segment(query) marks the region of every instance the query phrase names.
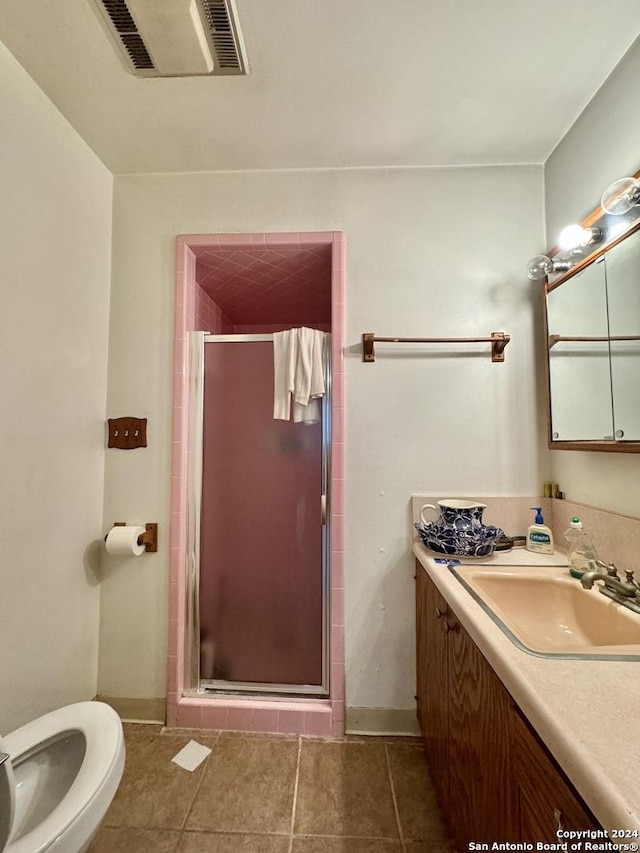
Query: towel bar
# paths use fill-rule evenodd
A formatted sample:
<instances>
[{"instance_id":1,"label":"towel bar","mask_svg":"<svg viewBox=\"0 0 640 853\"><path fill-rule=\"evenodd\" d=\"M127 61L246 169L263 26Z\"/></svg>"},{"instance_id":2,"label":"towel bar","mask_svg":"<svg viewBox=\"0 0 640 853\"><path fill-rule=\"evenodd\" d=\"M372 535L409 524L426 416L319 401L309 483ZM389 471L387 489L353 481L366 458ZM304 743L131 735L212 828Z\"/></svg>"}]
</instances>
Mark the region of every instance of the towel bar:
<instances>
[{"instance_id":1,"label":"towel bar","mask_svg":"<svg viewBox=\"0 0 640 853\"><path fill-rule=\"evenodd\" d=\"M491 362L504 362L504 350L510 340L510 336L502 332L492 332L490 336L478 337L468 337L454 338L450 337L430 338L376 337L374 333L362 333L363 357L363 362L375 362L375 357L374 343L464 343L491 342Z\"/></svg>"},{"instance_id":2,"label":"towel bar","mask_svg":"<svg viewBox=\"0 0 640 853\"><path fill-rule=\"evenodd\" d=\"M627 341L640 341L640 336L635 336L631 335L627 336L589 336L585 337L575 336L565 336L554 334L550 334L548 344L550 349L557 343L562 341L567 342L594 342Z\"/></svg>"}]
</instances>

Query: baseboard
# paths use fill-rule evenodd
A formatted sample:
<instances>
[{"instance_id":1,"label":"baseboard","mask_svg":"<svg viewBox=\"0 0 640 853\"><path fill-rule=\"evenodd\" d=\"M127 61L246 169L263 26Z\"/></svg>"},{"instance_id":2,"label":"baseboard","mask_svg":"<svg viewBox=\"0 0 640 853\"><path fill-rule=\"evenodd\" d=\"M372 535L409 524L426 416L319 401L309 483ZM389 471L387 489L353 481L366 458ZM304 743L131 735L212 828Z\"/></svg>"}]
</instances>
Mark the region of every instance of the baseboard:
<instances>
[{"instance_id":1,"label":"baseboard","mask_svg":"<svg viewBox=\"0 0 640 853\"><path fill-rule=\"evenodd\" d=\"M420 736L415 709L363 708L352 707L346 709L346 720L345 727L348 734L399 736ZM123 721L131 722L166 723L166 700L162 698L149 698L145 699L96 695L96 700L104 702L115 709Z\"/></svg>"},{"instance_id":2,"label":"baseboard","mask_svg":"<svg viewBox=\"0 0 640 853\"><path fill-rule=\"evenodd\" d=\"M346 707L346 734L409 736L419 736L420 732L415 709L360 708L354 707Z\"/></svg>"},{"instance_id":3,"label":"baseboard","mask_svg":"<svg viewBox=\"0 0 640 853\"><path fill-rule=\"evenodd\" d=\"M164 697L139 699L140 698L128 698L97 695L96 700L104 702L114 708L123 721L130 722L158 723L165 724L166 720L166 701Z\"/></svg>"}]
</instances>

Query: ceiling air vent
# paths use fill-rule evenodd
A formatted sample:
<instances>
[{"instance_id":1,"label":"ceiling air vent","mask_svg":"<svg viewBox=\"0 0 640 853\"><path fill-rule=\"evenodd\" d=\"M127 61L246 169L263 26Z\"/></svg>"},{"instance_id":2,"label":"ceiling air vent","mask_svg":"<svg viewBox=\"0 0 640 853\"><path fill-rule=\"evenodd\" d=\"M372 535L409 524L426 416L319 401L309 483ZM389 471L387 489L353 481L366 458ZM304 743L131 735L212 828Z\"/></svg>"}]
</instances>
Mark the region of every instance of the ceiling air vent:
<instances>
[{"instance_id":1,"label":"ceiling air vent","mask_svg":"<svg viewBox=\"0 0 640 853\"><path fill-rule=\"evenodd\" d=\"M237 14L232 0L200 0L207 24L208 31L217 57L220 74L247 74L248 70L243 43L237 20Z\"/></svg>"},{"instance_id":2,"label":"ceiling air vent","mask_svg":"<svg viewBox=\"0 0 640 853\"><path fill-rule=\"evenodd\" d=\"M94 0L129 69L138 77L156 77L244 75L249 73L244 46L238 23L234 0Z\"/></svg>"}]
</instances>

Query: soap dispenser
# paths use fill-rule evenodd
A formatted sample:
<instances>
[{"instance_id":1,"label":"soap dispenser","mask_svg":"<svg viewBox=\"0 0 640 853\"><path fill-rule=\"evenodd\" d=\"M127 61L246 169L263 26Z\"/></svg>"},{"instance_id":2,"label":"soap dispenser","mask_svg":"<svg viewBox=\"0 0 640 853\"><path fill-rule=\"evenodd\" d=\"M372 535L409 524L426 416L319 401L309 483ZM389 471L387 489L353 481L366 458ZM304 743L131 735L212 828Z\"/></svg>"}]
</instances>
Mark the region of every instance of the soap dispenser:
<instances>
[{"instance_id":1,"label":"soap dispenser","mask_svg":"<svg viewBox=\"0 0 640 853\"><path fill-rule=\"evenodd\" d=\"M526 549L532 552L547 554L554 554L554 545L553 534L550 528L544 524L544 520L541 511L541 507L532 507L536 512L535 521L528 529L526 539Z\"/></svg>"}]
</instances>

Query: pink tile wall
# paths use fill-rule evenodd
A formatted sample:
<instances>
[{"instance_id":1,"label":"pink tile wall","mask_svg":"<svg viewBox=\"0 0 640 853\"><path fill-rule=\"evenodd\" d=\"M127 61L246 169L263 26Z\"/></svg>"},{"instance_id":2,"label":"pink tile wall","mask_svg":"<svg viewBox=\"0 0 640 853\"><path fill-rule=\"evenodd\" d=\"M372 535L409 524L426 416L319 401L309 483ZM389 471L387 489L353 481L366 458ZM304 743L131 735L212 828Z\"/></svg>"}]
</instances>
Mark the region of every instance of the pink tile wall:
<instances>
[{"instance_id":1,"label":"pink tile wall","mask_svg":"<svg viewBox=\"0 0 640 853\"><path fill-rule=\"evenodd\" d=\"M257 311L264 322L283 324L287 327L298 325L314 326L319 323L330 322L331 249L332 239L330 233L322 239L320 233L311 240L286 243L238 244L193 247L196 258L196 275L198 282L235 324L252 323Z\"/></svg>"},{"instance_id":2,"label":"pink tile wall","mask_svg":"<svg viewBox=\"0 0 640 853\"><path fill-rule=\"evenodd\" d=\"M233 324L233 333L238 334L268 334L285 330L302 324L299 323L275 323L271 324ZM314 328L324 332L331 332L331 323L310 323L306 325L310 328Z\"/></svg>"},{"instance_id":3,"label":"pink tile wall","mask_svg":"<svg viewBox=\"0 0 640 853\"><path fill-rule=\"evenodd\" d=\"M177 237L174 358L173 439L171 498L167 722L169 726L280 732L338 736L344 734L345 700L344 631L345 535L345 378L344 349L346 314L345 241L343 232L295 232L279 234L248 234L188 235ZM196 283L196 253L217 248L224 250L241 247L297 248L301 250L320 244L330 246L331 255L332 408L331 487L330 527L331 537L331 604L330 627L331 665L330 699L311 702L286 702L263 700L184 696L184 644L186 619L185 592L187 429L187 384L188 332L203 326L214 333L226 333L227 318L205 302ZM214 328L214 320L223 326L219 331Z\"/></svg>"},{"instance_id":4,"label":"pink tile wall","mask_svg":"<svg viewBox=\"0 0 640 853\"><path fill-rule=\"evenodd\" d=\"M203 288L194 281L188 286L193 287L195 295L195 321L194 330L204 331L214 334L228 334L233 333L234 329L233 324L226 315Z\"/></svg>"},{"instance_id":5,"label":"pink tile wall","mask_svg":"<svg viewBox=\"0 0 640 853\"><path fill-rule=\"evenodd\" d=\"M345 623L345 515L345 429L346 425L344 344L346 332L346 248L345 237L342 232L334 232L332 247L332 302L331 306L332 328L332 430L331 457L331 513L330 517L331 547L331 629L330 642L333 655L331 659L331 720L332 734L337 737L344 733L345 701L344 627Z\"/></svg>"}]
</instances>

